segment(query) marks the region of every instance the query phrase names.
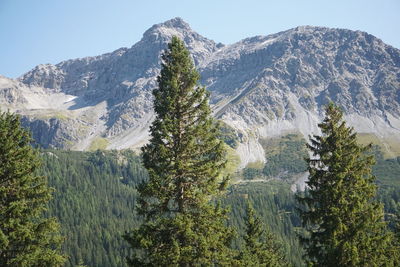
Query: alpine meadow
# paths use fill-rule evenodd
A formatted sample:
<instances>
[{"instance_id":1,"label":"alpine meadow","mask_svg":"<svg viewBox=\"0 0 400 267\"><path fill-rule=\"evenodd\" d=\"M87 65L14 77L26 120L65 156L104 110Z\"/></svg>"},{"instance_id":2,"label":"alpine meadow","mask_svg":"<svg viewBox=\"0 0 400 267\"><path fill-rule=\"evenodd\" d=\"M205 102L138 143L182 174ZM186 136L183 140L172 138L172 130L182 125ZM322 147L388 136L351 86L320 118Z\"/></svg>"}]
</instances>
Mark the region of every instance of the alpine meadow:
<instances>
[{"instance_id":1,"label":"alpine meadow","mask_svg":"<svg viewBox=\"0 0 400 267\"><path fill-rule=\"evenodd\" d=\"M178 17L151 26L133 46L97 56L66 60L56 64L41 64L17 78L0 77L0 266L36 267L229 266L264 266L273 267L338 266L351 267L400 266L400 50L365 32L337 28L301 26L265 36L255 36L230 44L217 43L197 33L182 19Z\"/></svg>"}]
</instances>

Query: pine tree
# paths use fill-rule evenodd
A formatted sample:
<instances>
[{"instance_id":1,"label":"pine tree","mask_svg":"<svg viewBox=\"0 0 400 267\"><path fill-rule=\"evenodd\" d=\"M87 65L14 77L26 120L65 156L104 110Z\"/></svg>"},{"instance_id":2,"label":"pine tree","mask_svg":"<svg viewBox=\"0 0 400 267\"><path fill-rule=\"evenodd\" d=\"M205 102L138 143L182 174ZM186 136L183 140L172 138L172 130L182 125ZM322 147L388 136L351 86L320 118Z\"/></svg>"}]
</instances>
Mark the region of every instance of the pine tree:
<instances>
[{"instance_id":1,"label":"pine tree","mask_svg":"<svg viewBox=\"0 0 400 267\"><path fill-rule=\"evenodd\" d=\"M55 218L42 218L43 213L47 208L47 204L51 197L51 190L47 185L45 177L34 175L40 164L38 151L31 147L32 140L28 132L21 127L19 117L8 112L0 114L0 266L60 266L66 261L59 251L63 239L59 234L59 225Z\"/></svg>"},{"instance_id":2,"label":"pine tree","mask_svg":"<svg viewBox=\"0 0 400 267\"><path fill-rule=\"evenodd\" d=\"M139 196L138 213L144 217L145 221L139 228L124 236L134 250L134 255L128 262L133 266L207 266L227 264L231 257L229 246L232 236L232 230L226 226L226 211L215 201L215 197L224 190L226 179L222 179L220 173L225 164L225 152L222 142L217 139L219 133L218 126L212 118L208 100L209 94L204 87L198 86L199 75L194 66L188 51L181 40L174 36L162 57L163 61L161 73L158 79L158 88L153 91L156 117L150 128L151 140L142 150L143 163L149 174L149 180L138 186Z\"/></svg>"},{"instance_id":3,"label":"pine tree","mask_svg":"<svg viewBox=\"0 0 400 267\"><path fill-rule=\"evenodd\" d=\"M313 135L308 146L312 156L307 159L309 175L308 190L304 196L299 196L298 200L303 204L300 213L304 225L308 231L308 235L303 236L307 258L310 263L317 266L393 266L391 237L383 220L383 206L373 199L376 193L375 178L371 173L371 167L374 162L373 156L366 153L370 146L362 146L357 143L357 136L352 127L347 127L340 109L331 103L326 108L326 116L323 122L318 125L322 132L321 136Z\"/></svg>"},{"instance_id":4,"label":"pine tree","mask_svg":"<svg viewBox=\"0 0 400 267\"><path fill-rule=\"evenodd\" d=\"M289 265L284 256L280 245L277 241L275 236L269 231L265 227L258 216L255 214L255 210L250 202L248 202L246 216L245 220L246 228L244 239L245 243L239 255L239 266L265 266L276 267L283 266L285 267Z\"/></svg>"}]
</instances>

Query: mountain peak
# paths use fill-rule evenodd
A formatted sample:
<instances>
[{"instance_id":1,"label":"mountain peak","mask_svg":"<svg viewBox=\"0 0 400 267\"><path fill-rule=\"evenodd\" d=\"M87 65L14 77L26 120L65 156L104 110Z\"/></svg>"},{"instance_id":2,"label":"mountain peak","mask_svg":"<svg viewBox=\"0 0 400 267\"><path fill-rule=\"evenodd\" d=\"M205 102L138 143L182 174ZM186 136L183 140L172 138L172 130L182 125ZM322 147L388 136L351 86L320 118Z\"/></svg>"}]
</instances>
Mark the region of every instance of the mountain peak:
<instances>
[{"instance_id":1,"label":"mountain peak","mask_svg":"<svg viewBox=\"0 0 400 267\"><path fill-rule=\"evenodd\" d=\"M178 36L178 37L182 38L182 34L183 35L190 33L194 33L193 32L188 23L187 23L182 19L179 17L177 17L166 21L162 23L156 24L154 25L146 31L143 35L143 39L149 39L147 38L153 39L155 34L156 35L162 35L166 36L171 37L174 35Z\"/></svg>"},{"instance_id":2,"label":"mountain peak","mask_svg":"<svg viewBox=\"0 0 400 267\"><path fill-rule=\"evenodd\" d=\"M183 40L186 46L190 51L196 64L208 57L216 50L222 45L220 44L216 44L215 42L204 37L192 30L188 23L186 23L181 17L177 17L159 24L155 24L144 33L142 39L139 43L135 45L144 46L148 47L153 46L154 48L159 50L160 47L164 49L173 36L175 36Z\"/></svg>"},{"instance_id":3,"label":"mountain peak","mask_svg":"<svg viewBox=\"0 0 400 267\"><path fill-rule=\"evenodd\" d=\"M179 17L175 17L162 23L154 25L153 27L156 26L162 27L177 28L188 30L192 30L191 29L188 23L183 20L183 19Z\"/></svg>"}]
</instances>

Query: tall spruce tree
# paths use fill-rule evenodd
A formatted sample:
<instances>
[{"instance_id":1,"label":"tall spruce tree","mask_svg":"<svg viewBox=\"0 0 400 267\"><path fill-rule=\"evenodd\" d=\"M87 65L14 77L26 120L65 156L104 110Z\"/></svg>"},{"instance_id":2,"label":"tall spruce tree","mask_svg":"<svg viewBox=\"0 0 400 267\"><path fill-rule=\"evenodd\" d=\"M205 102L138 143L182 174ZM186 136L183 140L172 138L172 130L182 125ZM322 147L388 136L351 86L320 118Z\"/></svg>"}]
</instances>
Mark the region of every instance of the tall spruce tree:
<instances>
[{"instance_id":1,"label":"tall spruce tree","mask_svg":"<svg viewBox=\"0 0 400 267\"><path fill-rule=\"evenodd\" d=\"M40 164L38 151L31 147L32 140L29 133L21 127L19 117L13 114L0 112L0 119L0 266L30 266L61 266L66 258L59 253L62 238L59 234L59 225L55 218L43 218L43 213L47 208L47 204L51 197L51 190L47 185L45 177L37 176L35 172Z\"/></svg>"},{"instance_id":2,"label":"tall spruce tree","mask_svg":"<svg viewBox=\"0 0 400 267\"><path fill-rule=\"evenodd\" d=\"M357 136L352 127L347 127L340 109L331 103L326 108L326 118L318 125L322 132L321 136L313 135L308 146L312 156L307 159L309 175L308 190L305 195L297 197L301 204L300 215L309 233L302 238L305 245L307 259L312 265L319 266L393 266L393 248L391 244L391 234L387 231L385 222L383 220L383 207L375 200L376 188L374 182L375 178L371 173L371 167L374 163L374 157L366 153L370 146L362 146L357 143Z\"/></svg>"},{"instance_id":3,"label":"tall spruce tree","mask_svg":"<svg viewBox=\"0 0 400 267\"><path fill-rule=\"evenodd\" d=\"M183 42L178 37L174 37L162 57L163 63L158 82L159 87L153 91L156 117L150 128L151 138L149 144L143 147L143 163L149 174L149 179L138 187L139 197L138 213L144 217L145 221L141 227L124 236L134 250L134 255L127 261L133 266L208 266L228 264L231 257L229 246L232 236L232 230L226 226L226 211L215 202L215 196L223 191L227 179L221 179L221 170L225 165L225 152L222 142L217 139L218 127L212 117L208 102L209 94L204 87L198 86L199 75Z\"/></svg>"},{"instance_id":4,"label":"tall spruce tree","mask_svg":"<svg viewBox=\"0 0 400 267\"><path fill-rule=\"evenodd\" d=\"M281 246L276 239L276 238L270 231L266 229L259 217L256 214L252 204L248 201L247 206L245 222L246 226L244 240L244 245L239 254L239 266L260 266L279 267L279 266L286 267L290 265L285 259Z\"/></svg>"}]
</instances>

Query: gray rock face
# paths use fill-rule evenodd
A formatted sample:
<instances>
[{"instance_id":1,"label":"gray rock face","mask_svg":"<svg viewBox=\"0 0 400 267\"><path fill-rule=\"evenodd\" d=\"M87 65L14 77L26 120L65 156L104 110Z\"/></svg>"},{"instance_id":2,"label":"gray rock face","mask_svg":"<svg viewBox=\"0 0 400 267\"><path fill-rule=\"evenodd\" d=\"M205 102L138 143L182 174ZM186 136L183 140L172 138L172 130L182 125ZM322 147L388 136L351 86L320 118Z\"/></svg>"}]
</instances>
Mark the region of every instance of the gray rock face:
<instances>
[{"instance_id":1,"label":"gray rock face","mask_svg":"<svg viewBox=\"0 0 400 267\"><path fill-rule=\"evenodd\" d=\"M35 118L24 116L21 120L22 124L30 129L35 142L45 148L55 147L64 149L69 147L67 146L79 142L79 139L82 138L75 129L76 125L73 121L64 121L58 118Z\"/></svg>"},{"instance_id":2,"label":"gray rock face","mask_svg":"<svg viewBox=\"0 0 400 267\"><path fill-rule=\"evenodd\" d=\"M375 37L364 32L318 27L304 26L267 36L258 36L242 40L232 45L224 46L197 34L179 17L156 25L145 32L141 40L130 48L122 48L110 53L98 56L65 61L55 65L39 65L16 81L0 76L0 103L27 116L26 122L39 142L44 145L76 149L87 149L96 138L108 139L108 148L140 147L147 139L147 131L152 119L152 90L157 86L156 79L160 69L160 55L173 35L179 36L186 43L201 74L201 83L212 92L211 101L217 117L223 120L237 131L242 141L237 150L241 157L243 166L249 161L264 160L264 153L257 139L274 136L293 131L306 135L317 131L317 124L323 115L322 106L332 100L345 111L347 121L361 132L372 133L381 138L391 137L400 138L400 51L384 43Z\"/></svg>"},{"instance_id":3,"label":"gray rock face","mask_svg":"<svg viewBox=\"0 0 400 267\"><path fill-rule=\"evenodd\" d=\"M221 54L222 59L217 59L217 62L209 62L202 71L202 77L205 81L213 79L218 81L210 85L209 89L219 96L213 99L218 100L232 95L232 91L239 93L236 101L242 98L251 99L254 94L260 100L252 99L252 101L261 104L254 107L258 110L265 110L265 114L270 113L270 117L292 119L294 115L288 107L288 94L291 93L299 99L299 103L305 110L310 110L314 107L319 107L331 100L338 104L348 113L358 113L362 115L367 115L384 110L390 112L398 117L400 113L399 102L399 50L386 45L378 39L365 33L346 30L315 27L299 27L288 31L265 37L257 37L244 40L227 48Z\"/></svg>"}]
</instances>

